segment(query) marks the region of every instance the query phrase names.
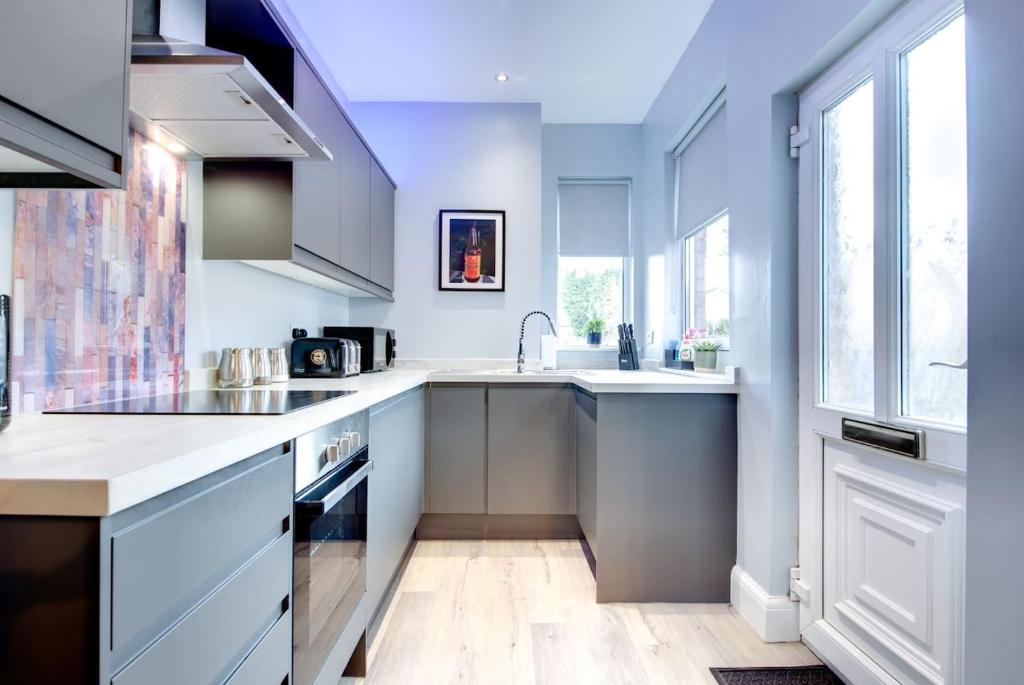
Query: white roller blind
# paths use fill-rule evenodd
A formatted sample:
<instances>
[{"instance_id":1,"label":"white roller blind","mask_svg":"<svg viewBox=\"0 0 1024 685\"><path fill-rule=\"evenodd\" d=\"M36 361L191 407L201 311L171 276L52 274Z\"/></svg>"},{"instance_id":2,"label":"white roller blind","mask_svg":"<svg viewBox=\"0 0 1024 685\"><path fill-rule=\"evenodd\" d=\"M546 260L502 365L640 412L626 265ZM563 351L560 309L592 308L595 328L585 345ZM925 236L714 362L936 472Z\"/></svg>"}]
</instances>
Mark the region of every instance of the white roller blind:
<instances>
[{"instance_id":1,"label":"white roller blind","mask_svg":"<svg viewBox=\"0 0 1024 685\"><path fill-rule=\"evenodd\" d=\"M558 206L559 256L629 256L629 184L624 182L561 182L558 188Z\"/></svg>"},{"instance_id":2,"label":"white roller blind","mask_svg":"<svg viewBox=\"0 0 1024 685\"><path fill-rule=\"evenodd\" d=\"M726 148L727 144L726 119L726 107L723 103L684 146L677 160L677 220L676 229L680 237L698 228L727 208Z\"/></svg>"}]
</instances>

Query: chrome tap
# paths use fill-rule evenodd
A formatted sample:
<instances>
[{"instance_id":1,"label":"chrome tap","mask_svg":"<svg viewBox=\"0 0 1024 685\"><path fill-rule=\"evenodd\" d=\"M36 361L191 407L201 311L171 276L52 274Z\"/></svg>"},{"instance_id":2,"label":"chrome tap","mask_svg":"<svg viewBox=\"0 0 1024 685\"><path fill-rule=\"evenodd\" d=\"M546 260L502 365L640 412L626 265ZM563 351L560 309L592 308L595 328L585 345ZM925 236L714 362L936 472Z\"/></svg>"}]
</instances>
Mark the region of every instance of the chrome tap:
<instances>
[{"instance_id":1,"label":"chrome tap","mask_svg":"<svg viewBox=\"0 0 1024 685\"><path fill-rule=\"evenodd\" d=\"M550 317L544 311L536 310L528 313L524 316L521 322L520 334L518 344L518 349L516 369L516 373L523 373L525 362L524 346L525 328L526 323L529 318L534 315L541 315L547 320L552 334L557 336L556 330Z\"/></svg>"}]
</instances>

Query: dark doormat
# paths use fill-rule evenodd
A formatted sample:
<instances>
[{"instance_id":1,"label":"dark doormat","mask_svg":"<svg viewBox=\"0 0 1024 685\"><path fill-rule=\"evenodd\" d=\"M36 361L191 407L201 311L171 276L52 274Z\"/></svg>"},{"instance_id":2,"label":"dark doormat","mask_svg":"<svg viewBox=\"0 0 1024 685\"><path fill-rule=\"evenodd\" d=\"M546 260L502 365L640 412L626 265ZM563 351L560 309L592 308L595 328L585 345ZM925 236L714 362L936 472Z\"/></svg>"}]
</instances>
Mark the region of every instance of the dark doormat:
<instances>
[{"instance_id":1,"label":"dark doormat","mask_svg":"<svg viewBox=\"0 0 1024 685\"><path fill-rule=\"evenodd\" d=\"M711 668L710 670L717 682L723 685L843 685L842 681L831 671L826 666L803 666L799 667L727 668Z\"/></svg>"}]
</instances>

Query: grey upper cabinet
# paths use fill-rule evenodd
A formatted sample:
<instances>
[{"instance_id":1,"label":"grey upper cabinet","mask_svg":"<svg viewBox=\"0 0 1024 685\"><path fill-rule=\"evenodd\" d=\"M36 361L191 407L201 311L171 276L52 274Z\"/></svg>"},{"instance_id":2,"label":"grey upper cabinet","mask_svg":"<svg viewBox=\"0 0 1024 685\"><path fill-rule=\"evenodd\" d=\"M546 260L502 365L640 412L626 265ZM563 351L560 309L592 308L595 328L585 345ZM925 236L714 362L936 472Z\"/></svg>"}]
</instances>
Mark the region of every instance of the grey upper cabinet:
<instances>
[{"instance_id":1,"label":"grey upper cabinet","mask_svg":"<svg viewBox=\"0 0 1024 685\"><path fill-rule=\"evenodd\" d=\"M335 154L341 169L341 203L340 207L341 243L341 266L363 278L370 277L370 229L371 179L371 155L359 137L346 120L342 118L344 133Z\"/></svg>"},{"instance_id":2,"label":"grey upper cabinet","mask_svg":"<svg viewBox=\"0 0 1024 685\"><path fill-rule=\"evenodd\" d=\"M330 151L330 161L209 160L204 163L204 259L236 260L352 297L374 296L392 300L394 248L394 187L333 94L278 20L258 0L222 1L216 4L245 12L219 11L212 27L208 11L207 38L210 46L242 53L272 79L279 93ZM259 32L263 39L249 35L248 22L262 13Z\"/></svg>"},{"instance_id":3,"label":"grey upper cabinet","mask_svg":"<svg viewBox=\"0 0 1024 685\"><path fill-rule=\"evenodd\" d=\"M377 611L392 579L398 571L406 550L411 541L423 510L425 425L426 417L424 389L415 389L399 397L372 408L369 419L369 430L372 441L373 474L369 480L367 568L367 603L370 621Z\"/></svg>"},{"instance_id":4,"label":"grey upper cabinet","mask_svg":"<svg viewBox=\"0 0 1024 685\"><path fill-rule=\"evenodd\" d=\"M294 109L334 154L334 159L327 161L309 161L293 165L294 238L296 245L342 267L341 232L341 194L342 182L339 149L351 134L346 121L341 115L333 100L309 65L303 59L295 59Z\"/></svg>"},{"instance_id":5,"label":"grey upper cabinet","mask_svg":"<svg viewBox=\"0 0 1024 685\"><path fill-rule=\"evenodd\" d=\"M576 514L576 465L574 426L575 402L572 387L490 387L488 401L488 432L487 443L488 489L487 512L491 514Z\"/></svg>"},{"instance_id":6,"label":"grey upper cabinet","mask_svg":"<svg viewBox=\"0 0 1024 685\"><path fill-rule=\"evenodd\" d=\"M441 386L434 385L430 387L429 399L427 483L427 512L438 514L486 514L487 476L487 442L486 387L482 385L461 386L451 385Z\"/></svg>"},{"instance_id":7,"label":"grey upper cabinet","mask_svg":"<svg viewBox=\"0 0 1024 685\"><path fill-rule=\"evenodd\" d=\"M127 97L132 3L128 0L79 0L70 3L51 0L8 0L0 11L0 98L0 185L19 187L124 187L122 168L127 143Z\"/></svg>"},{"instance_id":8,"label":"grey upper cabinet","mask_svg":"<svg viewBox=\"0 0 1024 685\"><path fill-rule=\"evenodd\" d=\"M377 162L373 160L371 169L370 256L370 272L369 277L372 281L389 290L394 290L395 260L395 187Z\"/></svg>"}]
</instances>

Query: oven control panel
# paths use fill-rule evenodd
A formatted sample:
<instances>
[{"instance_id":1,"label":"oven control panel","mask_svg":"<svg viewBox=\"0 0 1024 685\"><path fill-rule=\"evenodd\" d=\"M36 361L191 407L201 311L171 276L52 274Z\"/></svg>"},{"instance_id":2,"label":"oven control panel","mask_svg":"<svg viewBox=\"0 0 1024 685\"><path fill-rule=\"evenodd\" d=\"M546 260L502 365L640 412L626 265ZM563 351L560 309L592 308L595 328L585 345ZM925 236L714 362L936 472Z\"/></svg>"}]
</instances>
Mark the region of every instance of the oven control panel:
<instances>
[{"instance_id":1,"label":"oven control panel","mask_svg":"<svg viewBox=\"0 0 1024 685\"><path fill-rule=\"evenodd\" d=\"M368 433L369 415L367 409L333 422L296 438L295 443L295 492L301 491L337 465L346 461L368 444Z\"/></svg>"}]
</instances>

